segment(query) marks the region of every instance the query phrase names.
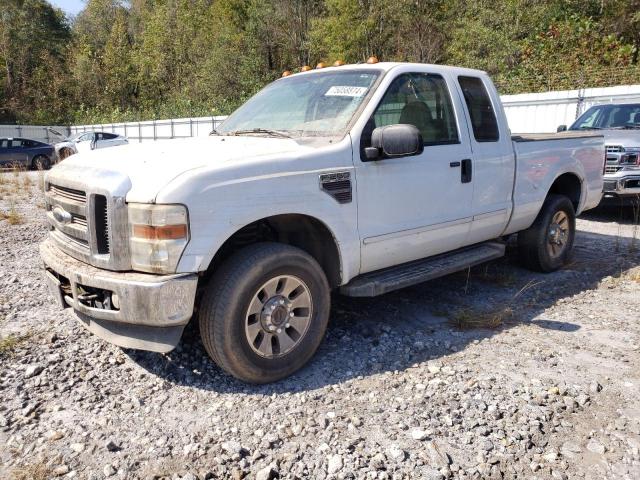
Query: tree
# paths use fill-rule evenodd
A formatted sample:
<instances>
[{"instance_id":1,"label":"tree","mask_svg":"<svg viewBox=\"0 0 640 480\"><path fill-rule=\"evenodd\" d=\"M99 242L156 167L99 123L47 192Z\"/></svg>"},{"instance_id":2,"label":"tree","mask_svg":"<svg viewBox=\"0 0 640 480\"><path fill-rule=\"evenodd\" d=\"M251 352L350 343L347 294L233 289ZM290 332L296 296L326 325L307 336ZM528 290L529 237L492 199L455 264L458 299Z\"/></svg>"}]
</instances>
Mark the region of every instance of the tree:
<instances>
[{"instance_id":1,"label":"tree","mask_svg":"<svg viewBox=\"0 0 640 480\"><path fill-rule=\"evenodd\" d=\"M53 7L44 0L7 0L0 12L0 63L2 67L0 74L0 120L5 121L18 121L22 122L34 119L51 122L64 121L67 111L66 104L68 90L65 53L71 37L69 26L62 11Z\"/></svg>"}]
</instances>

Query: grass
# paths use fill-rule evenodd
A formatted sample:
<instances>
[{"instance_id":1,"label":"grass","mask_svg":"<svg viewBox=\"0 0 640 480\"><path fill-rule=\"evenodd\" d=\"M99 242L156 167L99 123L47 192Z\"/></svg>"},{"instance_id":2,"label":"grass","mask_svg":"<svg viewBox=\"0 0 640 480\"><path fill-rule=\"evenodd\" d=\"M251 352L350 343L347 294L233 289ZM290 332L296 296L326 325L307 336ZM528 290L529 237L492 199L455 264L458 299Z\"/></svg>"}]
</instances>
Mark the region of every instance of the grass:
<instances>
[{"instance_id":1,"label":"grass","mask_svg":"<svg viewBox=\"0 0 640 480\"><path fill-rule=\"evenodd\" d=\"M22 467L14 469L10 477L11 480L47 480L53 476L53 471L45 462L41 461L39 462Z\"/></svg>"},{"instance_id":2,"label":"grass","mask_svg":"<svg viewBox=\"0 0 640 480\"><path fill-rule=\"evenodd\" d=\"M467 308L456 311L449 319L457 328L462 329L487 328L495 329L503 324L509 319L513 317L514 313L513 309L507 306L489 310L478 310L471 308Z\"/></svg>"},{"instance_id":3,"label":"grass","mask_svg":"<svg viewBox=\"0 0 640 480\"><path fill-rule=\"evenodd\" d=\"M33 335L30 333L19 335L15 335L11 334L8 336L0 340L0 358L6 356L10 355L17 347L29 339Z\"/></svg>"},{"instance_id":4,"label":"grass","mask_svg":"<svg viewBox=\"0 0 640 480\"><path fill-rule=\"evenodd\" d=\"M24 175L22 178L22 184L25 188L30 189L33 185L33 183L29 175Z\"/></svg>"},{"instance_id":5,"label":"grass","mask_svg":"<svg viewBox=\"0 0 640 480\"><path fill-rule=\"evenodd\" d=\"M488 328L493 329L497 328L509 321L515 319L516 301L527 291L541 284L543 282L536 282L532 280L523 286L509 301L487 308L475 308L469 307L460 309L456 311L451 315L442 315L448 317L450 322L457 328L462 329Z\"/></svg>"},{"instance_id":6,"label":"grass","mask_svg":"<svg viewBox=\"0 0 640 480\"><path fill-rule=\"evenodd\" d=\"M0 220L5 220L11 225L18 225L24 223L24 218L19 213L16 209L14 204L11 204L8 212L0 211Z\"/></svg>"}]
</instances>

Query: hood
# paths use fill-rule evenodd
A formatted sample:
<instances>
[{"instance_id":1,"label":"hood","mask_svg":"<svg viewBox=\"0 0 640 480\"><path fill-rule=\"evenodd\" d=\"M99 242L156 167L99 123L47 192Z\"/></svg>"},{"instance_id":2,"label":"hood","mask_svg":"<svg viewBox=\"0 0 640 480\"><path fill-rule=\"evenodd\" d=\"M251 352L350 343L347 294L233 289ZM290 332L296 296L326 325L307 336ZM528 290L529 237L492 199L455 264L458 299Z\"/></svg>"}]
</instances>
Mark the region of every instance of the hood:
<instances>
[{"instance_id":1,"label":"hood","mask_svg":"<svg viewBox=\"0 0 640 480\"><path fill-rule=\"evenodd\" d=\"M619 145L628 148L640 148L640 130L602 130L597 132L604 135L606 145Z\"/></svg>"},{"instance_id":2,"label":"hood","mask_svg":"<svg viewBox=\"0 0 640 480\"><path fill-rule=\"evenodd\" d=\"M209 137L169 140L125 145L96 150L71 156L52 169L52 175L68 175L81 181L84 172L87 177L106 178L114 175L125 176L130 180L131 188L127 194L127 201L153 203L158 192L176 177L190 170L206 167L210 169L226 166L229 162L264 161L275 156L292 155L308 151L311 147L301 145L292 139L251 136L213 136Z\"/></svg>"}]
</instances>

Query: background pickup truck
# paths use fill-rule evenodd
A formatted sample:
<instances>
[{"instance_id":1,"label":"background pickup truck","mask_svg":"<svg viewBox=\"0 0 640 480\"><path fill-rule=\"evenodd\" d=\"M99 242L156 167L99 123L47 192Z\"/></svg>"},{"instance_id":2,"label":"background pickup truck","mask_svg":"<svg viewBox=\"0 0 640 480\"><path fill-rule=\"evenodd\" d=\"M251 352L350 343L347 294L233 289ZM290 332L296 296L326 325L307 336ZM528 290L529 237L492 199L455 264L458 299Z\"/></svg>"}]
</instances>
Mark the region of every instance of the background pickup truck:
<instances>
[{"instance_id":1,"label":"background pickup truck","mask_svg":"<svg viewBox=\"0 0 640 480\"><path fill-rule=\"evenodd\" d=\"M233 114L210 137L121 147L76 154L49 172L44 183L51 233L40 246L48 283L62 307L71 307L90 331L119 346L167 352L176 346L189 319L197 317L204 346L212 359L226 371L247 382L264 383L283 378L305 365L319 346L328 323L332 288L352 297L378 295L440 276L504 255L504 238L517 233L520 256L527 267L544 272L556 271L568 260L574 239L576 214L596 206L601 198L605 153L603 137L592 132L570 132L561 135L512 138L495 88L485 72L445 66L396 63L373 63L327 68L286 76L267 86Z\"/></svg>"},{"instance_id":2,"label":"background pickup truck","mask_svg":"<svg viewBox=\"0 0 640 480\"><path fill-rule=\"evenodd\" d=\"M640 104L609 104L592 106L570 126L569 131L596 131L605 137L607 156L604 179L604 199L619 201L623 203L640 204ZM565 131L567 126L561 125L557 131Z\"/></svg>"}]
</instances>

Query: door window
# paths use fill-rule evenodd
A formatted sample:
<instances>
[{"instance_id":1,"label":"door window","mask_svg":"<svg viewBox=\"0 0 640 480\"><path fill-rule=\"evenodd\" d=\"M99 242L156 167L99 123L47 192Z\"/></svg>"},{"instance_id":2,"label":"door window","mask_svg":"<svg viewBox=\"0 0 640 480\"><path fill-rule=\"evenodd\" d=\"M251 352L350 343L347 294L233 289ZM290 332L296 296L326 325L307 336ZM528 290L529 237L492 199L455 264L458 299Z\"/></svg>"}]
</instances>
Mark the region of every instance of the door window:
<instances>
[{"instance_id":1,"label":"door window","mask_svg":"<svg viewBox=\"0 0 640 480\"><path fill-rule=\"evenodd\" d=\"M416 126L421 134L425 145L435 145L459 143L459 138L452 101L444 78L439 75L411 73L401 75L393 81L376 110L368 126L368 141L374 128L396 124L410 124Z\"/></svg>"},{"instance_id":2,"label":"door window","mask_svg":"<svg viewBox=\"0 0 640 480\"><path fill-rule=\"evenodd\" d=\"M481 79L476 77L459 76L458 81L463 93L466 104L471 120L474 136L477 142L495 142L499 140L499 131L495 113L486 89Z\"/></svg>"}]
</instances>

